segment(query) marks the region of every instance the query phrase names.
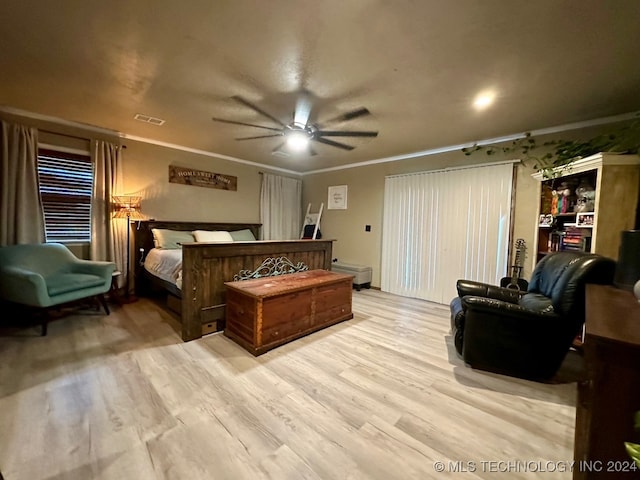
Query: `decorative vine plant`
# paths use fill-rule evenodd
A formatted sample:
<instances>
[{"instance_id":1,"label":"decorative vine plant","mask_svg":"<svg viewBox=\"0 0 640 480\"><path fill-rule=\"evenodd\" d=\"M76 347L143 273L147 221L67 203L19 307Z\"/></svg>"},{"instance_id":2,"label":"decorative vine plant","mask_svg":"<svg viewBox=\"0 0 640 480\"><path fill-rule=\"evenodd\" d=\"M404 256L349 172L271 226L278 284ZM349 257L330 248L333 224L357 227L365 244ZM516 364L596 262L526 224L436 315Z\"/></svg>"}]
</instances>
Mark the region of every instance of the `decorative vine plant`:
<instances>
[{"instance_id":1,"label":"decorative vine plant","mask_svg":"<svg viewBox=\"0 0 640 480\"><path fill-rule=\"evenodd\" d=\"M471 147L463 148L462 152L466 155L471 155L477 152L484 151L486 155L505 154L516 154L522 158L524 164L532 165L534 169L541 171L546 178L557 176L573 161L602 152L640 154L640 114L636 114L639 118L609 133L600 134L587 140L552 140L541 143L529 132L525 133L523 137L515 140L509 144L481 145L476 144Z\"/></svg>"},{"instance_id":2,"label":"decorative vine plant","mask_svg":"<svg viewBox=\"0 0 640 480\"><path fill-rule=\"evenodd\" d=\"M625 442L625 447L627 452L637 465L640 469L640 444L637 444L629 442ZM640 432L640 410L635 415L635 429Z\"/></svg>"}]
</instances>

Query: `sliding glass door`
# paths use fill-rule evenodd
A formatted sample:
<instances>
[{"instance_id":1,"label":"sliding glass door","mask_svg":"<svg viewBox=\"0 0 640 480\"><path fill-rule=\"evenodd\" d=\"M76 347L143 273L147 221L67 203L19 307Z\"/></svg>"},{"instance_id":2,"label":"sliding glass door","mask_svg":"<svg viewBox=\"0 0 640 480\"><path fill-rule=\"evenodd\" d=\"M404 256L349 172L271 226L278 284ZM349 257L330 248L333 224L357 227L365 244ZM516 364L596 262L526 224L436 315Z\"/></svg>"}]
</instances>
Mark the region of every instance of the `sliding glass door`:
<instances>
[{"instance_id":1,"label":"sliding glass door","mask_svg":"<svg viewBox=\"0 0 640 480\"><path fill-rule=\"evenodd\" d=\"M386 178L385 183L381 283L382 290L405 296L420 298L440 303L448 303L456 294L455 285L456 279L463 278L497 284L507 270L507 265L513 169L513 163L392 176Z\"/></svg>"}]
</instances>

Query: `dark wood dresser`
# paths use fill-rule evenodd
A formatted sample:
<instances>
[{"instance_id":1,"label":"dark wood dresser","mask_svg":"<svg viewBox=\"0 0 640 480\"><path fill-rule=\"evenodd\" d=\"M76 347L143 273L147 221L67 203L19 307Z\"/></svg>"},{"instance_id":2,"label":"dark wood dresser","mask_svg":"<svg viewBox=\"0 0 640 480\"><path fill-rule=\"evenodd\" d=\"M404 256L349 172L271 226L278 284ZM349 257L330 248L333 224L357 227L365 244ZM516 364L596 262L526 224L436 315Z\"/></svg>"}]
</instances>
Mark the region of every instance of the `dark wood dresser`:
<instances>
[{"instance_id":1,"label":"dark wood dresser","mask_svg":"<svg viewBox=\"0 0 640 480\"><path fill-rule=\"evenodd\" d=\"M584 346L587 379L579 383L576 419L573 479L640 479L640 468L635 469L624 447L625 440L640 443L639 433L633 430L634 413L640 409L640 305L631 292L604 285L587 285L586 300L586 332Z\"/></svg>"},{"instance_id":2,"label":"dark wood dresser","mask_svg":"<svg viewBox=\"0 0 640 480\"><path fill-rule=\"evenodd\" d=\"M352 318L352 276L323 270L310 271L265 278L231 282L226 282L226 325L224 333L254 355L258 355L285 343L339 322Z\"/></svg>"}]
</instances>

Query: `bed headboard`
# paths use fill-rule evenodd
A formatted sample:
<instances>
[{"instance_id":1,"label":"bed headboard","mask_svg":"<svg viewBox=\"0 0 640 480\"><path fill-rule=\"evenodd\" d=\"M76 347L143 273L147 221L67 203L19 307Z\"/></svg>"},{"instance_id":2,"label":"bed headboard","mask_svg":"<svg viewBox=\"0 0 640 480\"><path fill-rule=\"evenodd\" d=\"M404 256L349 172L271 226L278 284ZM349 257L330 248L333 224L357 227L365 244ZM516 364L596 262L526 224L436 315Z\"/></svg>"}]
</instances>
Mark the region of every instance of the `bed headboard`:
<instances>
[{"instance_id":1,"label":"bed headboard","mask_svg":"<svg viewBox=\"0 0 640 480\"><path fill-rule=\"evenodd\" d=\"M134 222L132 227L133 229L136 261L140 261L140 252L142 248L145 255L154 246L153 239L152 229L157 228L183 231L204 230L234 231L250 229L256 239L260 239L260 232L261 224L253 223L215 223L193 222L171 221L144 220Z\"/></svg>"}]
</instances>

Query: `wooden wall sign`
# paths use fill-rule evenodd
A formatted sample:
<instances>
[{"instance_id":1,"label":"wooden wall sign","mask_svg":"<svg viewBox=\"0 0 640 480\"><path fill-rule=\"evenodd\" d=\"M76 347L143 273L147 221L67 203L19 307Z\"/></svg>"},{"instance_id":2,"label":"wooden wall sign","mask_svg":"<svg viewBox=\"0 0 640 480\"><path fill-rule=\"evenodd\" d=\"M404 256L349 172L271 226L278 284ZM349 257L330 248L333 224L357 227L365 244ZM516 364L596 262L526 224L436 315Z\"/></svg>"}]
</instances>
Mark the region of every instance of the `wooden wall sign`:
<instances>
[{"instance_id":1,"label":"wooden wall sign","mask_svg":"<svg viewBox=\"0 0 640 480\"><path fill-rule=\"evenodd\" d=\"M187 168L169 165L169 182L172 183L220 189L233 191L237 191L237 177L228 175L191 169Z\"/></svg>"}]
</instances>

